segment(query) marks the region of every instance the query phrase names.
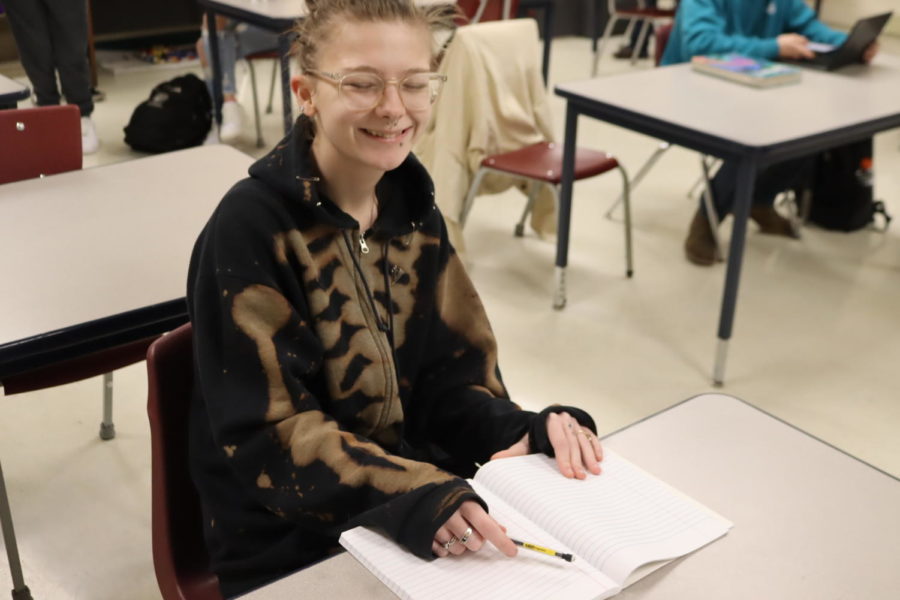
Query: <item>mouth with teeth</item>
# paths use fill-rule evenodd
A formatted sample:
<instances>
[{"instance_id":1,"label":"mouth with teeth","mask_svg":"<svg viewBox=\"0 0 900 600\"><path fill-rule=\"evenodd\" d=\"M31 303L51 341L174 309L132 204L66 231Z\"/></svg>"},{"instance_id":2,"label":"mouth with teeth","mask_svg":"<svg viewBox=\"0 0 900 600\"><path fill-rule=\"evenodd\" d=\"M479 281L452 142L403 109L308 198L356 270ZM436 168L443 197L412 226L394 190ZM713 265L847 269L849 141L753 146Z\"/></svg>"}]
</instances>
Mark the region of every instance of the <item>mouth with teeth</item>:
<instances>
[{"instance_id":1,"label":"mouth with teeth","mask_svg":"<svg viewBox=\"0 0 900 600\"><path fill-rule=\"evenodd\" d=\"M396 142L401 141L406 138L406 137L412 129L412 127L406 127L408 128L389 131L381 131L364 128L359 129L367 136L371 138L386 142Z\"/></svg>"}]
</instances>

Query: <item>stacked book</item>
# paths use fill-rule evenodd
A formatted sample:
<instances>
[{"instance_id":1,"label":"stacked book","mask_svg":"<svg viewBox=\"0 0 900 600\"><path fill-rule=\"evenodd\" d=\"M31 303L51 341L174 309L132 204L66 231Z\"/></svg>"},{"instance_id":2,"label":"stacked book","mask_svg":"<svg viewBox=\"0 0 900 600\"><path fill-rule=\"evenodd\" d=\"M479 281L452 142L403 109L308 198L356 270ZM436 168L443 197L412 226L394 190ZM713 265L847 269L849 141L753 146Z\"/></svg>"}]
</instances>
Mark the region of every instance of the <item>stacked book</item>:
<instances>
[{"instance_id":1,"label":"stacked book","mask_svg":"<svg viewBox=\"0 0 900 600\"><path fill-rule=\"evenodd\" d=\"M692 68L699 72L727 79L755 87L769 87L798 82L801 76L799 68L766 60L731 53L705 56L694 56L691 61Z\"/></svg>"}]
</instances>

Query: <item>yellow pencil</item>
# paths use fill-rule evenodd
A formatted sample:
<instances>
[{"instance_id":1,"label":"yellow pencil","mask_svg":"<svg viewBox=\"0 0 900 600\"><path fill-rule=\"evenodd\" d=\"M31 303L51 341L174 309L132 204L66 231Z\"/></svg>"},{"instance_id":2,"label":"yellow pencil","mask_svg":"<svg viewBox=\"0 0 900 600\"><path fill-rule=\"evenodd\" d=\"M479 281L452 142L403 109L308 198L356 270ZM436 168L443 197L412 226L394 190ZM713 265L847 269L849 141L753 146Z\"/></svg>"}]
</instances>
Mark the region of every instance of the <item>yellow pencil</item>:
<instances>
[{"instance_id":1,"label":"yellow pencil","mask_svg":"<svg viewBox=\"0 0 900 600\"><path fill-rule=\"evenodd\" d=\"M573 562L573 555L571 554L558 552L548 548L511 538L510 538L513 543L518 546L531 550L560 558L569 562Z\"/></svg>"}]
</instances>

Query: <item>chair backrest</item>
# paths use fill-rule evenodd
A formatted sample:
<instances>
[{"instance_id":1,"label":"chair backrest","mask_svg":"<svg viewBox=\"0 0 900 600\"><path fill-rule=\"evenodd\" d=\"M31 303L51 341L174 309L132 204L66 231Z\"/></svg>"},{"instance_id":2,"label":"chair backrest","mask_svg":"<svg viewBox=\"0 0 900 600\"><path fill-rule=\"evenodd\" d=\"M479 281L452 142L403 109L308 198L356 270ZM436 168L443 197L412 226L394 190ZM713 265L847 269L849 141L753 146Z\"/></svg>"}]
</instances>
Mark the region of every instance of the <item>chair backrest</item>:
<instances>
[{"instance_id":1,"label":"chair backrest","mask_svg":"<svg viewBox=\"0 0 900 600\"><path fill-rule=\"evenodd\" d=\"M60 105L18 109L0 110L0 184L78 169L82 168L82 156L80 112L76 105Z\"/></svg>"},{"instance_id":2,"label":"chair backrest","mask_svg":"<svg viewBox=\"0 0 900 600\"><path fill-rule=\"evenodd\" d=\"M458 0L457 4L461 10L468 18L468 23L473 24L479 22L507 19L515 18L518 8L519 0ZM508 14L503 14L505 5L508 10Z\"/></svg>"},{"instance_id":3,"label":"chair backrest","mask_svg":"<svg viewBox=\"0 0 900 600\"><path fill-rule=\"evenodd\" d=\"M156 577L164 600L222 600L217 578L210 570L208 555L203 536L203 525L199 498L190 476L188 465L188 436L190 404L193 383L192 326L186 324L152 343L147 354L148 380L148 412L151 434L152 484L152 547Z\"/></svg>"},{"instance_id":4,"label":"chair backrest","mask_svg":"<svg viewBox=\"0 0 900 600\"><path fill-rule=\"evenodd\" d=\"M654 55L655 65L659 66L660 64L673 28L673 23L666 23L655 28L655 38L656 38Z\"/></svg>"}]
</instances>

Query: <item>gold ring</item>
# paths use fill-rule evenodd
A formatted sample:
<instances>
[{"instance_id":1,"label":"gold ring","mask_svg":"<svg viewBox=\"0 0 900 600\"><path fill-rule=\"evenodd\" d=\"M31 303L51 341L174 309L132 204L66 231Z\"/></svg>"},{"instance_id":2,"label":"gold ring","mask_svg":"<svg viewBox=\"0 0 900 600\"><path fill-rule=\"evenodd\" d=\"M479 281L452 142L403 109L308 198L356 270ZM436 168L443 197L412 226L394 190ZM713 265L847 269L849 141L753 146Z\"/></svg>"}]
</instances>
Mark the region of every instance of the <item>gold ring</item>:
<instances>
[{"instance_id":1,"label":"gold ring","mask_svg":"<svg viewBox=\"0 0 900 600\"><path fill-rule=\"evenodd\" d=\"M473 532L473 529L470 527L468 527L463 534L459 539L460 542L464 545L466 544Z\"/></svg>"},{"instance_id":2,"label":"gold ring","mask_svg":"<svg viewBox=\"0 0 900 600\"><path fill-rule=\"evenodd\" d=\"M460 540L454 534L448 541L443 544L443 546L445 550L449 551L450 547Z\"/></svg>"}]
</instances>

